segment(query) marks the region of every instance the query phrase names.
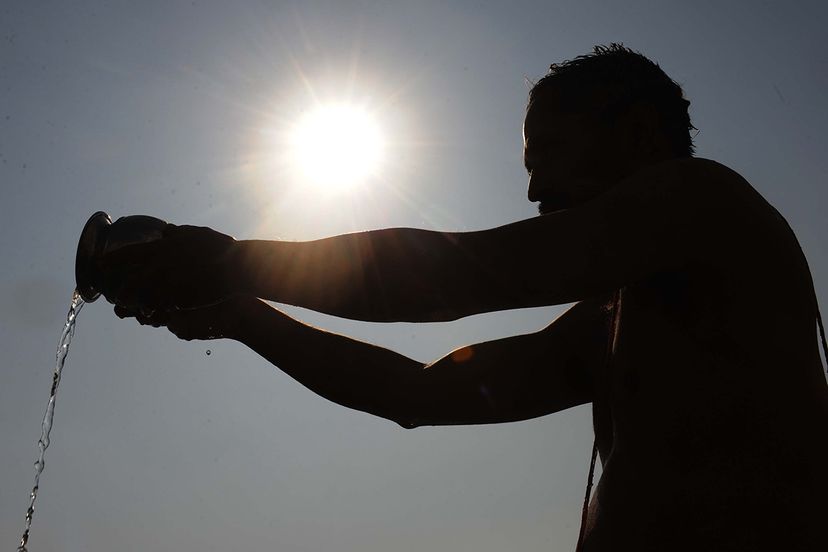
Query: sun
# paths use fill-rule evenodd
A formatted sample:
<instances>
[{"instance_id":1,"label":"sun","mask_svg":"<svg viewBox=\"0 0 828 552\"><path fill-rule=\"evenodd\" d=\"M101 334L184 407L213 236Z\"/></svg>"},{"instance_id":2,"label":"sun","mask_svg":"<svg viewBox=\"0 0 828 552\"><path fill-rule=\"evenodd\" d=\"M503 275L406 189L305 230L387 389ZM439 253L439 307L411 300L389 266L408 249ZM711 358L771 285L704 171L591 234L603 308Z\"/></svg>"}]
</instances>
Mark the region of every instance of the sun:
<instances>
[{"instance_id":1,"label":"sun","mask_svg":"<svg viewBox=\"0 0 828 552\"><path fill-rule=\"evenodd\" d=\"M329 192L342 191L363 183L379 173L382 159L383 141L379 128L372 114L366 108L345 104L330 104L318 106L303 116L297 123L290 134L290 157L295 170L304 180Z\"/></svg>"}]
</instances>

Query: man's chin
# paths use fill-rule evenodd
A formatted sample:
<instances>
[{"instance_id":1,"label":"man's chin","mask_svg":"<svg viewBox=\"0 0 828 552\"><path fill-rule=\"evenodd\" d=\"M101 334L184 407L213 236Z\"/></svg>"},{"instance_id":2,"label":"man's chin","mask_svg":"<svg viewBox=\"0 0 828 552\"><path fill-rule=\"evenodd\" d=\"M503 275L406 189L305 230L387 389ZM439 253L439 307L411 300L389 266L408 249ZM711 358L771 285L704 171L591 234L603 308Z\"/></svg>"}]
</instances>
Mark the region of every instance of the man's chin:
<instances>
[{"instance_id":1,"label":"man's chin","mask_svg":"<svg viewBox=\"0 0 828 552\"><path fill-rule=\"evenodd\" d=\"M539 202L538 207L538 211L540 215L545 215L564 210L570 207L569 203L556 198L555 200L543 200Z\"/></svg>"}]
</instances>

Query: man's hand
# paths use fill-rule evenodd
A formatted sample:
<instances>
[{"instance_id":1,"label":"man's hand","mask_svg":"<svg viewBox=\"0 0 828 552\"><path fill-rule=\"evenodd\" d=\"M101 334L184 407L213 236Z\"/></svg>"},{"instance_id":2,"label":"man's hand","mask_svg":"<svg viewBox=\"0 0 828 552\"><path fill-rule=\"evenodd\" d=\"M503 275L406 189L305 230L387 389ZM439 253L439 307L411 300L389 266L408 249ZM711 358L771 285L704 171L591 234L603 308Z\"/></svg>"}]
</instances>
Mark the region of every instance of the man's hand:
<instances>
[{"instance_id":1,"label":"man's hand","mask_svg":"<svg viewBox=\"0 0 828 552\"><path fill-rule=\"evenodd\" d=\"M158 310L149 315L121 306L115 306L114 311L119 318L134 318L142 325L150 325L154 327L165 327L178 338L185 340L239 339L241 335L241 324L245 314L259 303L258 299L247 296L237 296L208 307L192 309L167 311Z\"/></svg>"},{"instance_id":2,"label":"man's hand","mask_svg":"<svg viewBox=\"0 0 828 552\"><path fill-rule=\"evenodd\" d=\"M238 289L238 283L234 281L233 253L236 242L233 238L205 227L169 225L161 239L146 243L126 246L103 256L103 292L108 301L126 309L121 311L148 314L158 311L200 307L215 304L233 295Z\"/></svg>"}]
</instances>

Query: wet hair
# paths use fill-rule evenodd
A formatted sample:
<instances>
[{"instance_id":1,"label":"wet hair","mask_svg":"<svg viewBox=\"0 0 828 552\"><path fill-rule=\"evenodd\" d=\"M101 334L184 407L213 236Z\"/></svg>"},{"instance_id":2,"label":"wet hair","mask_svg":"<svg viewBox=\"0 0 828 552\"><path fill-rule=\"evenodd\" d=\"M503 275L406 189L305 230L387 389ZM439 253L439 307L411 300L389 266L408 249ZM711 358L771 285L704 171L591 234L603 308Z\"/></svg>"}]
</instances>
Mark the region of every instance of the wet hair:
<instances>
[{"instance_id":1,"label":"wet hair","mask_svg":"<svg viewBox=\"0 0 828 552\"><path fill-rule=\"evenodd\" d=\"M644 103L655 108L659 116L661 128L672 153L677 157L690 157L695 152L690 130L695 130L690 121L688 110L690 102L684 98L681 87L666 74L658 65L641 54L617 43L606 45L596 45L591 54L578 56L574 59L551 65L548 73L535 83L530 90L527 110L537 100L552 91L566 109L594 116L602 123L612 125L618 117L635 104Z\"/></svg>"}]
</instances>

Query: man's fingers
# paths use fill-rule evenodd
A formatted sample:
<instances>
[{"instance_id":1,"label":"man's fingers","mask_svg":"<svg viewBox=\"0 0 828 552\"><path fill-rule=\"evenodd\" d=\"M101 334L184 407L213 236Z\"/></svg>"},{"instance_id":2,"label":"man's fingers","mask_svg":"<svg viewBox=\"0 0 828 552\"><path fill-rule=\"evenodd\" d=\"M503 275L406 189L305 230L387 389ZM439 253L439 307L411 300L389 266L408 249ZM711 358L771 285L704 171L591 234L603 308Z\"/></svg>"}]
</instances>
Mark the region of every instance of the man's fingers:
<instances>
[{"instance_id":1,"label":"man's fingers","mask_svg":"<svg viewBox=\"0 0 828 552\"><path fill-rule=\"evenodd\" d=\"M114 313L121 319L135 316L135 312L125 307L119 305L115 305L114 309Z\"/></svg>"},{"instance_id":2,"label":"man's fingers","mask_svg":"<svg viewBox=\"0 0 828 552\"><path fill-rule=\"evenodd\" d=\"M103 293L110 303L117 304L137 312L141 310L167 310L171 308L167 291L171 278L167 267L133 267L132 270L119 272L111 271L104 274L103 287Z\"/></svg>"},{"instance_id":3,"label":"man's fingers","mask_svg":"<svg viewBox=\"0 0 828 552\"><path fill-rule=\"evenodd\" d=\"M229 285L224 271L219 268L235 240L231 237L205 227L168 225L164 230L163 237L155 241L121 246L104 255L101 264L101 290L108 301L135 310L139 307L157 310L170 310L174 307L189 308L208 305L227 297Z\"/></svg>"},{"instance_id":4,"label":"man's fingers","mask_svg":"<svg viewBox=\"0 0 828 552\"><path fill-rule=\"evenodd\" d=\"M165 311L144 312L120 305L116 305L114 308L115 315L122 319L127 318L134 318L142 325L150 325L154 327L166 326L170 318L170 314Z\"/></svg>"},{"instance_id":5,"label":"man's fingers","mask_svg":"<svg viewBox=\"0 0 828 552\"><path fill-rule=\"evenodd\" d=\"M159 327L166 326L169 321L170 317L169 312L162 310L152 312L151 314L141 314L139 319L139 323L143 319L145 324L148 324L154 327Z\"/></svg>"},{"instance_id":6,"label":"man's fingers","mask_svg":"<svg viewBox=\"0 0 828 552\"><path fill-rule=\"evenodd\" d=\"M114 312L120 318L134 318L142 325L150 325L156 327L165 326L168 330L179 338L185 340L210 340L228 337L228 331L232 332L237 323L237 318L235 303L221 303L215 306L203 308L182 310L177 309L167 310L158 310L151 312L123 305L115 305Z\"/></svg>"}]
</instances>

